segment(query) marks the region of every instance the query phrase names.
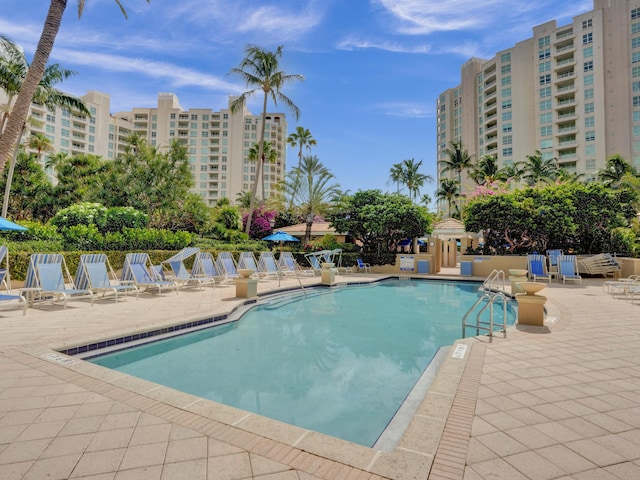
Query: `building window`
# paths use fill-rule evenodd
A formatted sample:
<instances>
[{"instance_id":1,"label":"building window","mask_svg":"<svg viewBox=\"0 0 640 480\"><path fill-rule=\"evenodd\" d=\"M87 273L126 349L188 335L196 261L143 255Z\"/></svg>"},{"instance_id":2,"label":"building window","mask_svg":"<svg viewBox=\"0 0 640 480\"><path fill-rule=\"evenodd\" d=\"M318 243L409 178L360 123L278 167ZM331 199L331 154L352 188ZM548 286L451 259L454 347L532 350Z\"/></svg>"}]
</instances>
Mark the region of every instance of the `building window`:
<instances>
[{"instance_id":1,"label":"building window","mask_svg":"<svg viewBox=\"0 0 640 480\"><path fill-rule=\"evenodd\" d=\"M539 77L539 83L540 85L549 84L551 83L551 74L547 74Z\"/></svg>"},{"instance_id":2,"label":"building window","mask_svg":"<svg viewBox=\"0 0 640 480\"><path fill-rule=\"evenodd\" d=\"M584 34L582 37L582 44L584 45L589 44L593 42L593 35L590 31L590 33Z\"/></svg>"},{"instance_id":3,"label":"building window","mask_svg":"<svg viewBox=\"0 0 640 480\"><path fill-rule=\"evenodd\" d=\"M542 142L540 143L542 151L543 150L553 148L553 140L551 139L545 139L540 141Z\"/></svg>"},{"instance_id":4,"label":"building window","mask_svg":"<svg viewBox=\"0 0 640 480\"><path fill-rule=\"evenodd\" d=\"M640 61L640 52L632 52L631 58L631 62L634 63L639 63Z\"/></svg>"},{"instance_id":5,"label":"building window","mask_svg":"<svg viewBox=\"0 0 640 480\"><path fill-rule=\"evenodd\" d=\"M509 52L501 54L501 63L503 63L510 62L511 60L511 54L512 53Z\"/></svg>"},{"instance_id":6,"label":"building window","mask_svg":"<svg viewBox=\"0 0 640 480\"><path fill-rule=\"evenodd\" d=\"M631 20L640 18L640 8L635 8L631 10Z\"/></svg>"},{"instance_id":7,"label":"building window","mask_svg":"<svg viewBox=\"0 0 640 480\"><path fill-rule=\"evenodd\" d=\"M504 123L502 127L502 132L507 133L512 131L512 124L510 123Z\"/></svg>"},{"instance_id":8,"label":"building window","mask_svg":"<svg viewBox=\"0 0 640 480\"><path fill-rule=\"evenodd\" d=\"M595 139L595 130L585 131L585 141L594 141Z\"/></svg>"},{"instance_id":9,"label":"building window","mask_svg":"<svg viewBox=\"0 0 640 480\"><path fill-rule=\"evenodd\" d=\"M586 100L593 99L594 97L594 89L592 88L588 88L590 89L585 89L584 94L584 99Z\"/></svg>"},{"instance_id":10,"label":"building window","mask_svg":"<svg viewBox=\"0 0 640 480\"><path fill-rule=\"evenodd\" d=\"M171 113L170 115L170 119L176 119L176 113Z\"/></svg>"},{"instance_id":11,"label":"building window","mask_svg":"<svg viewBox=\"0 0 640 480\"><path fill-rule=\"evenodd\" d=\"M551 42L550 41L550 36L547 35L538 39L539 48L542 48L546 46L549 46Z\"/></svg>"},{"instance_id":12,"label":"building window","mask_svg":"<svg viewBox=\"0 0 640 480\"><path fill-rule=\"evenodd\" d=\"M538 54L539 56L539 60L544 60L542 59L550 58L550 48L545 48L547 49L541 49Z\"/></svg>"},{"instance_id":13,"label":"building window","mask_svg":"<svg viewBox=\"0 0 640 480\"><path fill-rule=\"evenodd\" d=\"M512 156L513 154L513 148L511 147L507 147L502 149L502 153L503 157Z\"/></svg>"},{"instance_id":14,"label":"building window","mask_svg":"<svg viewBox=\"0 0 640 480\"><path fill-rule=\"evenodd\" d=\"M540 122L543 123L549 123L553 121L552 113L550 111L549 113L545 113L540 115Z\"/></svg>"},{"instance_id":15,"label":"building window","mask_svg":"<svg viewBox=\"0 0 640 480\"><path fill-rule=\"evenodd\" d=\"M593 69L593 61L588 61L583 63L583 69L585 72L594 70Z\"/></svg>"},{"instance_id":16,"label":"building window","mask_svg":"<svg viewBox=\"0 0 640 480\"><path fill-rule=\"evenodd\" d=\"M585 104L585 113L593 113L595 110L595 104L592 102L590 102Z\"/></svg>"},{"instance_id":17,"label":"building window","mask_svg":"<svg viewBox=\"0 0 640 480\"><path fill-rule=\"evenodd\" d=\"M539 93L540 98L542 98L551 97L552 93L552 91L551 87L544 87L540 89L540 95Z\"/></svg>"},{"instance_id":18,"label":"building window","mask_svg":"<svg viewBox=\"0 0 640 480\"><path fill-rule=\"evenodd\" d=\"M61 129L61 136L65 137L69 137L70 135L69 136L69 131L70 130L62 128L64 129Z\"/></svg>"},{"instance_id":19,"label":"building window","mask_svg":"<svg viewBox=\"0 0 640 480\"><path fill-rule=\"evenodd\" d=\"M592 117L585 117L585 127L594 127L595 125L595 117L591 116Z\"/></svg>"},{"instance_id":20,"label":"building window","mask_svg":"<svg viewBox=\"0 0 640 480\"><path fill-rule=\"evenodd\" d=\"M550 100L544 100L540 102L540 109L541 111L548 110L552 108L552 101Z\"/></svg>"},{"instance_id":21,"label":"building window","mask_svg":"<svg viewBox=\"0 0 640 480\"><path fill-rule=\"evenodd\" d=\"M583 21L582 22L582 28L584 29L591 28L592 26L592 19L588 19Z\"/></svg>"},{"instance_id":22,"label":"building window","mask_svg":"<svg viewBox=\"0 0 640 480\"><path fill-rule=\"evenodd\" d=\"M508 121L512 119L512 112L510 111L506 112L503 112L502 115L502 121Z\"/></svg>"},{"instance_id":23,"label":"building window","mask_svg":"<svg viewBox=\"0 0 640 480\"><path fill-rule=\"evenodd\" d=\"M47 114L46 117L46 121L51 123L55 123L56 119L55 120L55 115Z\"/></svg>"},{"instance_id":24,"label":"building window","mask_svg":"<svg viewBox=\"0 0 640 480\"><path fill-rule=\"evenodd\" d=\"M198 120L198 115L196 114L191 114L191 120Z\"/></svg>"},{"instance_id":25,"label":"building window","mask_svg":"<svg viewBox=\"0 0 640 480\"><path fill-rule=\"evenodd\" d=\"M634 111L633 114L633 121L636 122L640 122L640 111Z\"/></svg>"},{"instance_id":26,"label":"building window","mask_svg":"<svg viewBox=\"0 0 640 480\"><path fill-rule=\"evenodd\" d=\"M631 39L631 45L633 49L640 47L640 37L635 37Z\"/></svg>"},{"instance_id":27,"label":"building window","mask_svg":"<svg viewBox=\"0 0 640 480\"><path fill-rule=\"evenodd\" d=\"M633 136L636 137L640 137L640 125L634 125L633 128Z\"/></svg>"},{"instance_id":28,"label":"building window","mask_svg":"<svg viewBox=\"0 0 640 480\"><path fill-rule=\"evenodd\" d=\"M511 85L511 76L506 76L501 79L501 85L504 86Z\"/></svg>"},{"instance_id":29,"label":"building window","mask_svg":"<svg viewBox=\"0 0 640 480\"><path fill-rule=\"evenodd\" d=\"M640 22L635 22L637 23L632 23L631 28L632 35L633 34L640 33Z\"/></svg>"},{"instance_id":30,"label":"building window","mask_svg":"<svg viewBox=\"0 0 640 480\"><path fill-rule=\"evenodd\" d=\"M506 74L511 73L511 64L509 64L501 66L501 74Z\"/></svg>"},{"instance_id":31,"label":"building window","mask_svg":"<svg viewBox=\"0 0 640 480\"><path fill-rule=\"evenodd\" d=\"M46 129L45 129L47 133L55 133L55 126L51 125L46 125Z\"/></svg>"},{"instance_id":32,"label":"building window","mask_svg":"<svg viewBox=\"0 0 640 480\"><path fill-rule=\"evenodd\" d=\"M594 74L584 75L584 82L583 82L585 86L592 85L593 85L594 81Z\"/></svg>"},{"instance_id":33,"label":"building window","mask_svg":"<svg viewBox=\"0 0 640 480\"><path fill-rule=\"evenodd\" d=\"M540 130L541 137L542 136L548 136L552 135L552 126L550 125L546 126L542 126Z\"/></svg>"},{"instance_id":34,"label":"building window","mask_svg":"<svg viewBox=\"0 0 640 480\"><path fill-rule=\"evenodd\" d=\"M591 171L595 170L596 166L595 165L595 159L587 159L585 163L586 169L587 171Z\"/></svg>"},{"instance_id":35,"label":"building window","mask_svg":"<svg viewBox=\"0 0 640 480\"><path fill-rule=\"evenodd\" d=\"M633 98L632 103L634 107L639 107L640 105L640 96L633 96Z\"/></svg>"},{"instance_id":36,"label":"building window","mask_svg":"<svg viewBox=\"0 0 640 480\"><path fill-rule=\"evenodd\" d=\"M593 56L593 47L589 46L591 47L584 47L583 52L583 56L584 58L588 58Z\"/></svg>"},{"instance_id":37,"label":"building window","mask_svg":"<svg viewBox=\"0 0 640 480\"><path fill-rule=\"evenodd\" d=\"M507 100L502 101L502 105L501 106L503 110L512 108L512 100L509 99Z\"/></svg>"},{"instance_id":38,"label":"building window","mask_svg":"<svg viewBox=\"0 0 640 480\"><path fill-rule=\"evenodd\" d=\"M551 70L551 61L544 61L546 62L541 62L539 65L539 73L542 73L547 72Z\"/></svg>"}]
</instances>

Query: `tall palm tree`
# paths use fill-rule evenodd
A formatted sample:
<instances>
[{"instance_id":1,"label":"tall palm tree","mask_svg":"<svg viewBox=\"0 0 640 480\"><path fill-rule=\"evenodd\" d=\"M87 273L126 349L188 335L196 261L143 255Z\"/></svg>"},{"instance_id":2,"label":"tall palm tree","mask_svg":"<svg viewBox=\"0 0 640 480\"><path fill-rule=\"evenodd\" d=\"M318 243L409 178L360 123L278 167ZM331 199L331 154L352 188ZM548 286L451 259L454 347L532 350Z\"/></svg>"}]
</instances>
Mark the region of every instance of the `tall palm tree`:
<instances>
[{"instance_id":1,"label":"tall palm tree","mask_svg":"<svg viewBox=\"0 0 640 480\"><path fill-rule=\"evenodd\" d=\"M396 184L396 194L400 194L400 186L403 182L403 176L404 170L401 162L392 165L390 172L389 181Z\"/></svg>"},{"instance_id":2,"label":"tall palm tree","mask_svg":"<svg viewBox=\"0 0 640 480\"><path fill-rule=\"evenodd\" d=\"M264 150L264 144L267 108L269 97L276 106L279 101L291 110L298 120L300 111L293 101L281 92L282 87L295 80L303 80L303 76L298 74L288 74L279 70L279 59L282 55L282 46L277 47L276 52L270 52L250 43L245 50L246 56L237 67L232 69L231 73L239 75L251 89L243 93L230 103L230 109L232 113L244 107L247 99L259 90L263 91L263 105L261 119L261 127L259 141L258 164L257 168L260 172L263 167L262 155ZM246 225L246 232L248 235L250 231L258 184L258 174L251 190L251 203Z\"/></svg>"},{"instance_id":3,"label":"tall palm tree","mask_svg":"<svg viewBox=\"0 0 640 480\"><path fill-rule=\"evenodd\" d=\"M303 156L300 168L296 167L290 172L282 183L282 190L290 192L295 185L297 191L293 204L305 220L306 226L304 241L306 243L310 240L312 227L315 216L327 212L331 205L331 200L341 193L339 184L333 182L334 176L320 161L317 156Z\"/></svg>"},{"instance_id":4,"label":"tall palm tree","mask_svg":"<svg viewBox=\"0 0 640 480\"><path fill-rule=\"evenodd\" d=\"M264 150L261 158L264 170L264 163L276 163L279 156L278 151L276 150L271 142L264 142ZM249 150L248 155L248 161L257 162L259 151L259 144L255 143ZM256 182L258 179L259 175L261 179L262 198L265 199L265 180L264 171L260 171L256 171Z\"/></svg>"},{"instance_id":5,"label":"tall palm tree","mask_svg":"<svg viewBox=\"0 0 640 480\"><path fill-rule=\"evenodd\" d=\"M298 168L300 168L303 155L303 147L311 151L311 146L315 146L317 143L309 130L301 126L297 126L296 131L290 134L287 139L288 144L294 147L299 147L298 156ZM289 205L289 211L292 207L292 202L296 192L294 191L291 196L291 201Z\"/></svg>"},{"instance_id":6,"label":"tall palm tree","mask_svg":"<svg viewBox=\"0 0 640 480\"><path fill-rule=\"evenodd\" d=\"M451 217L451 206L460 195L459 190L458 180L452 179L442 179L440 183L440 188L436 192L436 198L439 200L446 200L448 204L448 217Z\"/></svg>"},{"instance_id":7,"label":"tall palm tree","mask_svg":"<svg viewBox=\"0 0 640 480\"><path fill-rule=\"evenodd\" d=\"M491 183L502 180L506 180L504 170L499 167L498 161L496 155L483 155L473 168L471 174L471 176L478 185L484 185L488 183Z\"/></svg>"},{"instance_id":8,"label":"tall palm tree","mask_svg":"<svg viewBox=\"0 0 640 480\"><path fill-rule=\"evenodd\" d=\"M620 185L622 178L627 174L635 175L636 173L634 168L619 154L615 154L608 159L604 168L598 172L598 179L606 185L612 187Z\"/></svg>"},{"instance_id":9,"label":"tall palm tree","mask_svg":"<svg viewBox=\"0 0 640 480\"><path fill-rule=\"evenodd\" d=\"M462 142L459 140L455 140L450 142L450 143L446 150L448 158L439 162L442 166L441 173L445 173L449 171L453 171L457 173L458 177L458 185L461 190L462 188L462 171L472 168L473 164L472 156L468 152L463 146Z\"/></svg>"},{"instance_id":10,"label":"tall palm tree","mask_svg":"<svg viewBox=\"0 0 640 480\"><path fill-rule=\"evenodd\" d=\"M525 174L525 163L517 161L517 162L512 163L503 167L503 173L506 180L512 180L515 182L520 182Z\"/></svg>"},{"instance_id":11,"label":"tall palm tree","mask_svg":"<svg viewBox=\"0 0 640 480\"><path fill-rule=\"evenodd\" d=\"M54 150L53 142L45 135L39 132L36 132L31 134L28 145L29 145L29 148L36 150L36 158L39 163L41 163L42 157L43 152L49 152Z\"/></svg>"},{"instance_id":12,"label":"tall palm tree","mask_svg":"<svg viewBox=\"0 0 640 480\"><path fill-rule=\"evenodd\" d=\"M433 178L429 175L419 172L419 170L422 165L423 161L416 162L413 158L409 159L406 159L401 162L402 170L402 182L407 188L409 192L409 197L412 202L416 196L420 192L420 188L427 182L432 182Z\"/></svg>"},{"instance_id":13,"label":"tall palm tree","mask_svg":"<svg viewBox=\"0 0 640 480\"><path fill-rule=\"evenodd\" d=\"M28 114L29 109L41 81L61 23L68 0L51 0L41 35L34 56L12 110L7 121L5 130L0 138L0 171L3 169L8 160L12 150L21 136ZM78 0L78 15L81 16L84 8L85 0ZM115 0L122 12L126 16L126 12L120 0Z\"/></svg>"},{"instance_id":14,"label":"tall palm tree","mask_svg":"<svg viewBox=\"0 0 640 480\"><path fill-rule=\"evenodd\" d=\"M557 178L559 168L557 163L557 159L553 158L543 160L541 152L538 150L532 155L527 155L527 160L524 165L524 173L522 177L527 183L529 186L540 185L541 183L550 184Z\"/></svg>"}]
</instances>

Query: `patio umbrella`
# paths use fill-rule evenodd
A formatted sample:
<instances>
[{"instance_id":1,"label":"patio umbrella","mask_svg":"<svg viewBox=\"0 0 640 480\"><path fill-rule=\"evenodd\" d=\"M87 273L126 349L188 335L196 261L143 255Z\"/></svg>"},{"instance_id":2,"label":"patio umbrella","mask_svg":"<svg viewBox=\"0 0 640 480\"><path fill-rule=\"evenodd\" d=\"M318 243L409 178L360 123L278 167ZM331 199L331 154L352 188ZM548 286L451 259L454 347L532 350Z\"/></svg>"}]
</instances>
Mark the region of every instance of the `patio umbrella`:
<instances>
[{"instance_id":1,"label":"patio umbrella","mask_svg":"<svg viewBox=\"0 0 640 480\"><path fill-rule=\"evenodd\" d=\"M27 228L12 222L2 217L0 217L0 230L15 231L25 231L29 230Z\"/></svg>"},{"instance_id":2,"label":"patio umbrella","mask_svg":"<svg viewBox=\"0 0 640 480\"><path fill-rule=\"evenodd\" d=\"M300 240L294 237L287 233L282 231L277 231L263 238L262 240L270 241L285 242L297 242Z\"/></svg>"},{"instance_id":3,"label":"patio umbrella","mask_svg":"<svg viewBox=\"0 0 640 480\"><path fill-rule=\"evenodd\" d=\"M412 239L408 238L403 240L402 240L397 244L400 246L408 246L412 244ZM418 239L418 245L420 246L424 246L425 244L426 243L422 240Z\"/></svg>"}]
</instances>

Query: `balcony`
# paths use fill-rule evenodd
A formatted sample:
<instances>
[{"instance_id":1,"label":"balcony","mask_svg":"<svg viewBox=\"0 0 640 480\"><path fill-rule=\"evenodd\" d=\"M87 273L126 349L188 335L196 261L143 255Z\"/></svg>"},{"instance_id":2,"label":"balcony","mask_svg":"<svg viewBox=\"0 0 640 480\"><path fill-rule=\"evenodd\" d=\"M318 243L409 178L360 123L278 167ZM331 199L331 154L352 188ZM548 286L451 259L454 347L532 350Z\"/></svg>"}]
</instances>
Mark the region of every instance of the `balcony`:
<instances>
[{"instance_id":1,"label":"balcony","mask_svg":"<svg viewBox=\"0 0 640 480\"><path fill-rule=\"evenodd\" d=\"M559 60L558 59L556 63L554 69L558 69L569 66L574 66L576 63L576 61L572 54L572 56L570 57L565 59Z\"/></svg>"},{"instance_id":2,"label":"balcony","mask_svg":"<svg viewBox=\"0 0 640 480\"><path fill-rule=\"evenodd\" d=\"M556 50L556 54L558 54L566 52L575 51L575 47L572 41L570 43L561 47L557 47Z\"/></svg>"},{"instance_id":3,"label":"balcony","mask_svg":"<svg viewBox=\"0 0 640 480\"><path fill-rule=\"evenodd\" d=\"M575 72L573 68L569 70L561 73L558 73L556 78L559 81L567 79L571 79L575 78Z\"/></svg>"},{"instance_id":4,"label":"balcony","mask_svg":"<svg viewBox=\"0 0 640 480\"><path fill-rule=\"evenodd\" d=\"M558 113L557 118L558 121L564 121L562 120L572 119L576 118L576 114L575 109L566 112L560 113Z\"/></svg>"},{"instance_id":5,"label":"balcony","mask_svg":"<svg viewBox=\"0 0 640 480\"><path fill-rule=\"evenodd\" d=\"M556 135L564 135L573 133L577 133L576 125L575 122L571 122L557 128L556 131Z\"/></svg>"},{"instance_id":6,"label":"balcony","mask_svg":"<svg viewBox=\"0 0 640 480\"><path fill-rule=\"evenodd\" d=\"M557 32L556 35L556 41L565 40L563 39L572 38L575 36L573 29L574 28L571 28L566 30Z\"/></svg>"}]
</instances>

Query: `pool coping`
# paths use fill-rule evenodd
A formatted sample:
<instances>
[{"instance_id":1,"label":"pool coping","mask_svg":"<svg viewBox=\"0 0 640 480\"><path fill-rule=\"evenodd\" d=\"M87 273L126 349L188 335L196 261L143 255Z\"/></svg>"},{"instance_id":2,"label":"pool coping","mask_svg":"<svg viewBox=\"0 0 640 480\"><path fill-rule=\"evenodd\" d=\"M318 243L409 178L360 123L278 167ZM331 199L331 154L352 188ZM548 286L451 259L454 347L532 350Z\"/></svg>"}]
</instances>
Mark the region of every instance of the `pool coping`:
<instances>
[{"instance_id":1,"label":"pool coping","mask_svg":"<svg viewBox=\"0 0 640 480\"><path fill-rule=\"evenodd\" d=\"M344 465L392 479L423 478L436 466L450 468L453 459L457 457L457 471L464 468L469 435L460 435L460 429L470 432L473 411L458 415L460 392L465 391L465 408L475 404L476 388L465 387L465 375L473 379L479 363L475 357L481 355L484 359L484 347L478 336L458 341L451 347L435 378L394 451L384 452L297 427L165 387L59 354L67 345L27 349L22 351L52 364L52 374L59 375L80 385L90 384L92 389L111 397L153 413L161 412L166 417L220 440L262 455L268 444L272 452L289 452L283 459L279 453L268 457L309 473L325 478L333 477L320 475L314 466L318 458L332 462L331 472ZM450 443L455 440L454 457L440 451ZM455 354L459 344L469 345L468 354L461 356ZM380 281L398 276L370 279ZM227 315L239 308L235 305ZM456 278L455 281L476 281ZM203 319L186 319L193 322ZM106 339L95 339L100 342Z\"/></svg>"}]
</instances>

